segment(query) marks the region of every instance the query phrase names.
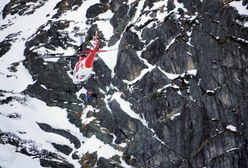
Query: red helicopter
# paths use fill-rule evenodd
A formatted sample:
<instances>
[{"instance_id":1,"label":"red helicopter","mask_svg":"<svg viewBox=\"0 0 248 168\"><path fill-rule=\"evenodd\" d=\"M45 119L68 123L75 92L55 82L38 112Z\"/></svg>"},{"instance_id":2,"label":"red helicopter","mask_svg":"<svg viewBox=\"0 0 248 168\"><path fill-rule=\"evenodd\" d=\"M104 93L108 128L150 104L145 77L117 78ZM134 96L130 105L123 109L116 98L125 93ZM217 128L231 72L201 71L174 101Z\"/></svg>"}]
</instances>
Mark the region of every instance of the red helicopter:
<instances>
[{"instance_id":1,"label":"red helicopter","mask_svg":"<svg viewBox=\"0 0 248 168\"><path fill-rule=\"evenodd\" d=\"M95 45L93 49L91 50L84 50L81 52L87 52L88 54L89 55L84 54L80 56L78 61L75 65L73 72L73 82L74 84L78 84L82 83L88 79L91 75L93 67L94 60L97 53L98 52L105 52L105 50L99 50L99 45L98 34L97 31L94 38L95 42Z\"/></svg>"},{"instance_id":2,"label":"red helicopter","mask_svg":"<svg viewBox=\"0 0 248 168\"><path fill-rule=\"evenodd\" d=\"M84 54L76 55L71 55L63 56L65 55L55 56L42 56L42 58L52 58L57 57L55 58L62 57L78 57L79 55L79 58L76 64L75 65L73 72L73 79L72 79L74 84L81 84L88 80L92 73L94 60L97 53L100 52L107 52L107 50L99 50L99 45L98 32L96 31L94 38L94 48L91 50L84 50L80 51ZM85 54L86 53L88 54Z\"/></svg>"}]
</instances>

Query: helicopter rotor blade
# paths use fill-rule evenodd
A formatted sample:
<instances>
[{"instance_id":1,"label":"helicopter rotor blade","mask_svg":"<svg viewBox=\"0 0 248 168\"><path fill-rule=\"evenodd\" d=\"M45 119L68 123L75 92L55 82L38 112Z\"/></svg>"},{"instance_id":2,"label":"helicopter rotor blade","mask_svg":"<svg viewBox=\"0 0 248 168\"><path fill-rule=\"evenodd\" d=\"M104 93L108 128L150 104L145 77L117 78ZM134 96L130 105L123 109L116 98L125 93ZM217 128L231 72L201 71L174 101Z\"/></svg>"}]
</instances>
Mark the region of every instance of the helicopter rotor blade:
<instances>
[{"instance_id":1,"label":"helicopter rotor blade","mask_svg":"<svg viewBox=\"0 0 248 168\"><path fill-rule=\"evenodd\" d=\"M66 55L58 54L57 55L53 54L45 54L47 55L42 55L38 57L41 58L60 58L73 57L77 57L81 55L81 54Z\"/></svg>"}]
</instances>

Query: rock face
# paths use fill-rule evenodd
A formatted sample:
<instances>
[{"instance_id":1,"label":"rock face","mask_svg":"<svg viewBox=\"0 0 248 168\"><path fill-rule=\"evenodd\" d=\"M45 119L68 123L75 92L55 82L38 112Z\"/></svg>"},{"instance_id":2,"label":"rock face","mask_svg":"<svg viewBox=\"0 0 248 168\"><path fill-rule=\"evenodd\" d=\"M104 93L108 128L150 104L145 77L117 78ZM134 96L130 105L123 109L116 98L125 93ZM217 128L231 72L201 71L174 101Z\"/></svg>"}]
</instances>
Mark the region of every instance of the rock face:
<instances>
[{"instance_id":1,"label":"rock face","mask_svg":"<svg viewBox=\"0 0 248 168\"><path fill-rule=\"evenodd\" d=\"M108 6L104 4L102 4L98 3L100 4L96 4L92 6L91 6L87 9L86 16L88 18L93 18L97 16L102 13L106 12L108 10Z\"/></svg>"},{"instance_id":2,"label":"rock face","mask_svg":"<svg viewBox=\"0 0 248 168\"><path fill-rule=\"evenodd\" d=\"M87 90L92 90L99 96L93 101L87 101L84 94L77 97L76 93L80 90L72 82L67 73L70 68L67 59L60 59L56 62L45 62L34 49L43 47L50 50L58 48L76 48L74 41L64 29L69 28L73 21L66 20L48 21L46 25L42 25L38 30L26 43L24 54L27 58L24 64L36 82L30 85L24 92L30 96L43 100L48 106L56 106L67 109L69 121L76 126L84 137L90 138L94 136L105 144L109 145L124 155L115 155L110 158L101 157L98 152L86 153L72 153L72 149L65 145L52 143L53 147L66 155L72 154L73 159L78 160L82 167L124 167L122 160L131 167L181 168L202 167L224 168L229 167L248 167L248 150L247 146L248 130L248 57L248 46L247 15L240 15L236 9L229 2L222 0L187 0L169 1L150 0L138 1L102 0L87 9L86 14L89 38L97 30L99 31L101 46L112 46L118 42L117 60L113 72L100 57L94 63L94 75L82 86ZM46 132L58 134L70 140L76 149L80 148L82 141L65 130L56 129L45 123L37 123L40 128ZM58 12L53 18L58 18L68 10L76 10L87 1L77 1L69 2L63 0L57 6ZM114 12L109 21L113 29L112 35L108 39L99 25L99 20L104 20L102 16L108 12ZM14 6L13 0L4 7L3 18L13 13L24 14L28 6L21 4ZM74 167L72 163L64 162L60 163L40 157L41 167ZM8 51L14 38L8 36L0 44L0 57ZM19 143L10 140L4 143L11 143L18 147ZM1 100L2 105L12 100ZM87 121L82 121L82 115L86 116ZM0 140L6 133L0 132ZM242 4L247 6L247 1L243 0ZM75 34L79 33L75 27ZM85 111L90 106L91 110ZM83 109L81 103L85 104ZM88 45L86 41L83 45Z\"/></svg>"},{"instance_id":3,"label":"rock face","mask_svg":"<svg viewBox=\"0 0 248 168\"><path fill-rule=\"evenodd\" d=\"M125 32L123 35L123 37L120 43L119 51L117 57L118 57L117 61L117 65L119 65L115 67L116 75L117 76L122 79L132 80L134 79L140 74L141 70L145 68L146 67L142 61L139 58L136 52L137 50L141 50L142 48L142 44L139 40L137 35L131 32Z\"/></svg>"}]
</instances>

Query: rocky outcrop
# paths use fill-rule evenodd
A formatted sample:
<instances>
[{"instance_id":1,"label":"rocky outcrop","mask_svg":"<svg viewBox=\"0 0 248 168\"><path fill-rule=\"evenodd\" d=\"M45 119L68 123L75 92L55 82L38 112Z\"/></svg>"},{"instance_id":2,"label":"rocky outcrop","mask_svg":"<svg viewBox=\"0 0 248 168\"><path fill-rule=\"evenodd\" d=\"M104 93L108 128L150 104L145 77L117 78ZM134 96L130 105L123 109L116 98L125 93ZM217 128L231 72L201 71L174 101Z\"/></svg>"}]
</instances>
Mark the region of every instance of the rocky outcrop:
<instances>
[{"instance_id":1,"label":"rocky outcrop","mask_svg":"<svg viewBox=\"0 0 248 168\"><path fill-rule=\"evenodd\" d=\"M128 80L132 80L139 76L141 72L141 70L147 67L139 58L136 52L137 50L141 50L143 46L142 42L140 42L137 35L136 34L129 31L130 32L125 32L123 35L123 37L120 43L119 51L117 57L118 57L117 61L117 65L115 68L116 76L121 79L117 79L119 80L124 79Z\"/></svg>"},{"instance_id":2,"label":"rocky outcrop","mask_svg":"<svg viewBox=\"0 0 248 168\"><path fill-rule=\"evenodd\" d=\"M56 6L55 9L58 9L56 14L52 17L54 18L58 18L64 13L69 10L77 10L79 6L80 7L82 5L82 1L80 0L64 0L60 1Z\"/></svg>"},{"instance_id":3,"label":"rocky outcrop","mask_svg":"<svg viewBox=\"0 0 248 168\"><path fill-rule=\"evenodd\" d=\"M88 18L94 18L98 16L98 15L107 11L108 10L108 6L107 4L103 4L99 3L100 4L96 4L92 6L91 6L87 9L86 16Z\"/></svg>"},{"instance_id":4,"label":"rocky outcrop","mask_svg":"<svg viewBox=\"0 0 248 168\"><path fill-rule=\"evenodd\" d=\"M0 41L0 57L6 53L8 52L11 47L11 43L6 41L2 41L1 43Z\"/></svg>"},{"instance_id":5,"label":"rocky outcrop","mask_svg":"<svg viewBox=\"0 0 248 168\"><path fill-rule=\"evenodd\" d=\"M28 68L34 79L36 79L36 82L28 87L25 92L32 96L37 97L45 102L50 105L56 105L61 107L65 107L76 111L81 110L81 106L74 104L75 102L79 103L75 94L74 94L78 89L72 82L66 73L66 66L68 65L66 61L62 59L56 63L46 63L39 57L37 53L32 50L37 49L44 47L53 50L57 47L67 48L68 47L74 47L69 43L73 40L66 34L61 33L58 31L68 27L70 22L68 21L60 21L58 22L49 22L45 25L41 26L38 31L39 33L26 43L25 55L27 56L27 61L24 62L26 67ZM44 30L46 26L51 27L47 30ZM50 85L51 82L54 85Z\"/></svg>"},{"instance_id":6,"label":"rocky outcrop","mask_svg":"<svg viewBox=\"0 0 248 168\"><path fill-rule=\"evenodd\" d=\"M127 27L129 21L134 17L137 5L139 4L136 2L130 7L121 1L121 4L118 0L114 0L110 2L111 6L111 10L114 11L114 15L113 16L110 20L111 25L113 26L114 32L113 31L114 35L113 35L110 40L112 42L109 44L110 46L115 44L120 38L120 37L123 32Z\"/></svg>"},{"instance_id":7,"label":"rocky outcrop","mask_svg":"<svg viewBox=\"0 0 248 168\"><path fill-rule=\"evenodd\" d=\"M61 168L74 168L74 166L72 164L64 162L58 162L50 160L42 159L40 159L40 164L42 167L46 167Z\"/></svg>"},{"instance_id":8,"label":"rocky outcrop","mask_svg":"<svg viewBox=\"0 0 248 168\"><path fill-rule=\"evenodd\" d=\"M24 15L29 15L34 13L34 11L44 5L45 1L37 0L32 0L20 1L16 2L15 0L11 0L7 5L5 5L3 10L2 17L4 18L8 15L10 14L11 15L17 14L21 16Z\"/></svg>"},{"instance_id":9,"label":"rocky outcrop","mask_svg":"<svg viewBox=\"0 0 248 168\"><path fill-rule=\"evenodd\" d=\"M70 148L70 147L66 145L62 145L54 143L52 143L53 147L59 151L67 155L68 155L72 152L72 148Z\"/></svg>"},{"instance_id":10,"label":"rocky outcrop","mask_svg":"<svg viewBox=\"0 0 248 168\"><path fill-rule=\"evenodd\" d=\"M75 148L79 148L81 145L80 141L74 136L69 132L64 130L52 128L50 125L43 123L37 123L40 128L46 132L54 133L62 136L68 139L69 139L70 142L74 144Z\"/></svg>"}]
</instances>

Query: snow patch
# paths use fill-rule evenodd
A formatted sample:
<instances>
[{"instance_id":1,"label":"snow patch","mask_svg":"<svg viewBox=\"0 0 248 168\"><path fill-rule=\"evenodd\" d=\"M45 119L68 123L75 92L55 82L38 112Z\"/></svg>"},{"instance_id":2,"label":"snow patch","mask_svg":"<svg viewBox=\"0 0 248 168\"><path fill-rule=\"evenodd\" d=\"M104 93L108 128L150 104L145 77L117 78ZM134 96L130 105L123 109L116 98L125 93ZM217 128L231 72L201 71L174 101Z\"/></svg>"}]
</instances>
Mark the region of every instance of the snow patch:
<instances>
[{"instance_id":1,"label":"snow patch","mask_svg":"<svg viewBox=\"0 0 248 168\"><path fill-rule=\"evenodd\" d=\"M81 100L80 95L86 95L87 91L83 86L77 93L76 91L76 95L79 100Z\"/></svg>"},{"instance_id":2,"label":"snow patch","mask_svg":"<svg viewBox=\"0 0 248 168\"><path fill-rule=\"evenodd\" d=\"M104 36L107 41L110 40L111 36L113 36L113 27L110 23L110 18L112 18L114 14L114 13L111 12L111 10L108 10L108 11L104 13L99 15L98 18L99 16L100 20L95 22L98 26L99 30L102 31L102 32Z\"/></svg>"},{"instance_id":3,"label":"snow patch","mask_svg":"<svg viewBox=\"0 0 248 168\"><path fill-rule=\"evenodd\" d=\"M188 70L184 73L180 74L176 74L168 73L163 70L159 67L159 70L166 75L169 79L173 80L180 76L183 77L185 77L185 75L191 75L196 76L197 72L197 70L196 69Z\"/></svg>"},{"instance_id":4,"label":"snow patch","mask_svg":"<svg viewBox=\"0 0 248 168\"><path fill-rule=\"evenodd\" d=\"M6 144L7 145L0 144L0 168L1 166L4 168L14 168L18 167L22 168L27 167L37 168L41 168L39 159L37 157L36 159L23 154L19 153L16 152L16 147L14 147L10 145Z\"/></svg>"},{"instance_id":5,"label":"snow patch","mask_svg":"<svg viewBox=\"0 0 248 168\"><path fill-rule=\"evenodd\" d=\"M237 132L237 128L236 127L232 125L228 125L227 127L226 125L226 129L230 130L234 132Z\"/></svg>"},{"instance_id":6,"label":"snow patch","mask_svg":"<svg viewBox=\"0 0 248 168\"><path fill-rule=\"evenodd\" d=\"M248 15L247 5L245 6L242 5L242 1L231 1L233 2L229 3L229 5L236 9L240 15Z\"/></svg>"},{"instance_id":7,"label":"snow patch","mask_svg":"<svg viewBox=\"0 0 248 168\"><path fill-rule=\"evenodd\" d=\"M111 70L111 74L112 78L113 78L115 74L114 69L116 65L117 61L118 48L119 44L120 41L118 41L115 45L110 47L105 47L101 49L103 50L107 50L107 52L102 52L98 53L99 56L109 68Z\"/></svg>"},{"instance_id":8,"label":"snow patch","mask_svg":"<svg viewBox=\"0 0 248 168\"><path fill-rule=\"evenodd\" d=\"M207 90L206 93L213 94L216 92L212 90Z\"/></svg>"},{"instance_id":9,"label":"snow patch","mask_svg":"<svg viewBox=\"0 0 248 168\"><path fill-rule=\"evenodd\" d=\"M97 151L97 155L105 158L108 159L115 155L122 155L122 152L119 151L115 149L111 146L107 144L105 144L101 141L99 139L98 140L94 134L92 137L85 140L84 144L82 149L83 149L82 153L95 153L93 152Z\"/></svg>"},{"instance_id":10,"label":"snow patch","mask_svg":"<svg viewBox=\"0 0 248 168\"><path fill-rule=\"evenodd\" d=\"M46 86L42 84L40 86L46 90L48 90Z\"/></svg>"},{"instance_id":11,"label":"snow patch","mask_svg":"<svg viewBox=\"0 0 248 168\"><path fill-rule=\"evenodd\" d=\"M192 53L188 52L186 53L191 56L192 56Z\"/></svg>"},{"instance_id":12,"label":"snow patch","mask_svg":"<svg viewBox=\"0 0 248 168\"><path fill-rule=\"evenodd\" d=\"M240 148L232 148L226 151L227 152L231 152L235 150L238 150Z\"/></svg>"},{"instance_id":13,"label":"snow patch","mask_svg":"<svg viewBox=\"0 0 248 168\"><path fill-rule=\"evenodd\" d=\"M175 41L177 37L175 37L175 38L171 40L169 44L166 46L165 51L167 51L170 47L173 43L174 44Z\"/></svg>"},{"instance_id":14,"label":"snow patch","mask_svg":"<svg viewBox=\"0 0 248 168\"><path fill-rule=\"evenodd\" d=\"M181 115L181 113L177 113L170 117L170 119L172 120L176 119L174 118Z\"/></svg>"}]
</instances>

